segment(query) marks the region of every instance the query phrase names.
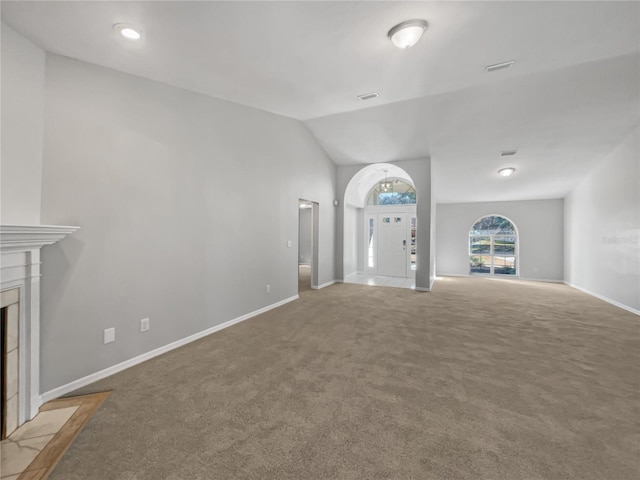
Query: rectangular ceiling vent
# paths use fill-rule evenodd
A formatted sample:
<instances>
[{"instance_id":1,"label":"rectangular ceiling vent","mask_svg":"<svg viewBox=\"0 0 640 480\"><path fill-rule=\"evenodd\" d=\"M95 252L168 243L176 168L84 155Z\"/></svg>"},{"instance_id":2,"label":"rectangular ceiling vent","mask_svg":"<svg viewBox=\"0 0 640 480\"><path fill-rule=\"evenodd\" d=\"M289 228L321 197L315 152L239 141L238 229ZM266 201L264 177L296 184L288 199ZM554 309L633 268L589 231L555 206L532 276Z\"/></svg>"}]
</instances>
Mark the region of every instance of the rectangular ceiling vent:
<instances>
[{"instance_id":1,"label":"rectangular ceiling vent","mask_svg":"<svg viewBox=\"0 0 640 480\"><path fill-rule=\"evenodd\" d=\"M515 62L515 60L511 60L511 61L504 62L486 66L485 69L487 72L491 72L511 67Z\"/></svg>"},{"instance_id":2,"label":"rectangular ceiling vent","mask_svg":"<svg viewBox=\"0 0 640 480\"><path fill-rule=\"evenodd\" d=\"M361 94L363 95L358 95L358 98L363 101L375 98L379 96L379 94L375 92L371 92L373 93Z\"/></svg>"},{"instance_id":3,"label":"rectangular ceiling vent","mask_svg":"<svg viewBox=\"0 0 640 480\"><path fill-rule=\"evenodd\" d=\"M513 156L516 155L517 151L518 150L511 150L507 151L502 151L501 153L501 157Z\"/></svg>"}]
</instances>

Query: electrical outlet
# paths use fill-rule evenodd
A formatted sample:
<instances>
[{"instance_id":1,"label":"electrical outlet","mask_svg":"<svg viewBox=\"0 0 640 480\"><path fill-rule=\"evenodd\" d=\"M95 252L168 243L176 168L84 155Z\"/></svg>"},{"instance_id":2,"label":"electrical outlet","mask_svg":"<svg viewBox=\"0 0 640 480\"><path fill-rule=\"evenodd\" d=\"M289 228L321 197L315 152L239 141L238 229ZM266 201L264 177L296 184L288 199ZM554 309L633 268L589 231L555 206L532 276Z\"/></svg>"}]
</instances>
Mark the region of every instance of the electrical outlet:
<instances>
[{"instance_id":1,"label":"electrical outlet","mask_svg":"<svg viewBox=\"0 0 640 480\"><path fill-rule=\"evenodd\" d=\"M269 293L271 292L271 288L270 285L266 285L265 292L265 293Z\"/></svg>"},{"instance_id":2,"label":"electrical outlet","mask_svg":"<svg viewBox=\"0 0 640 480\"><path fill-rule=\"evenodd\" d=\"M292 247L292 242L293 241L289 240L287 242L287 247L290 248Z\"/></svg>"},{"instance_id":3,"label":"electrical outlet","mask_svg":"<svg viewBox=\"0 0 640 480\"><path fill-rule=\"evenodd\" d=\"M149 330L150 328L150 320L149 318L145 318L140 320L140 332L145 332Z\"/></svg>"},{"instance_id":4,"label":"electrical outlet","mask_svg":"<svg viewBox=\"0 0 640 480\"><path fill-rule=\"evenodd\" d=\"M107 344L115 341L115 328L109 328L104 330L104 336L103 334L104 344Z\"/></svg>"}]
</instances>

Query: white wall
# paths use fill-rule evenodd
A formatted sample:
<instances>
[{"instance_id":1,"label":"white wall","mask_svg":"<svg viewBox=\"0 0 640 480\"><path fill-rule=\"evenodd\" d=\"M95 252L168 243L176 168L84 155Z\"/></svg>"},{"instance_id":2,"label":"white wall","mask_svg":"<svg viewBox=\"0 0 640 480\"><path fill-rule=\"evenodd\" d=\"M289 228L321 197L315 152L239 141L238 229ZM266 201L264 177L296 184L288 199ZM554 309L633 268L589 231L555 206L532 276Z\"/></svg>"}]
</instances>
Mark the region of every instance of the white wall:
<instances>
[{"instance_id":1,"label":"white wall","mask_svg":"<svg viewBox=\"0 0 640 480\"><path fill-rule=\"evenodd\" d=\"M1 23L1 66L2 70L1 87L2 108L1 113L1 127L0 205L0 224L40 224L43 124L45 69L45 52L17 33L10 27Z\"/></svg>"},{"instance_id":2,"label":"white wall","mask_svg":"<svg viewBox=\"0 0 640 480\"><path fill-rule=\"evenodd\" d=\"M566 240L565 261L566 281L570 284L640 313L640 148L639 144L640 128L635 128L620 145L615 148L573 191L565 200L565 230Z\"/></svg>"},{"instance_id":3,"label":"white wall","mask_svg":"<svg viewBox=\"0 0 640 480\"><path fill-rule=\"evenodd\" d=\"M42 308L42 391L46 391L164 345L298 294L298 202L301 197L319 203L319 284L334 280L335 167L301 122L59 56L47 55L42 217L45 223L77 225L82 229L60 243L43 249ZM103 346L101 333L108 327L116 327L116 342ZM150 316L151 331L140 334L138 321ZM271 294L265 294L265 284L271 285Z\"/></svg>"},{"instance_id":4,"label":"white wall","mask_svg":"<svg viewBox=\"0 0 640 480\"><path fill-rule=\"evenodd\" d=\"M312 208L304 208L299 210L299 256L298 260L299 264L311 264L312 258L312 223L313 219L312 212Z\"/></svg>"},{"instance_id":5,"label":"white wall","mask_svg":"<svg viewBox=\"0 0 640 480\"><path fill-rule=\"evenodd\" d=\"M344 274L345 278L350 275L358 272L358 264L363 262L358 262L361 249L358 245L358 238L363 238L358 235L359 230L363 230L362 219L362 209L356 207L351 205L345 205L344 212Z\"/></svg>"},{"instance_id":6,"label":"white wall","mask_svg":"<svg viewBox=\"0 0 640 480\"><path fill-rule=\"evenodd\" d=\"M469 275L469 229L479 218L491 214L503 215L513 221L519 232L519 244L520 256L519 277L526 279L563 281L563 200L535 200L531 201L437 204L436 242L437 246L436 264L438 275Z\"/></svg>"}]
</instances>

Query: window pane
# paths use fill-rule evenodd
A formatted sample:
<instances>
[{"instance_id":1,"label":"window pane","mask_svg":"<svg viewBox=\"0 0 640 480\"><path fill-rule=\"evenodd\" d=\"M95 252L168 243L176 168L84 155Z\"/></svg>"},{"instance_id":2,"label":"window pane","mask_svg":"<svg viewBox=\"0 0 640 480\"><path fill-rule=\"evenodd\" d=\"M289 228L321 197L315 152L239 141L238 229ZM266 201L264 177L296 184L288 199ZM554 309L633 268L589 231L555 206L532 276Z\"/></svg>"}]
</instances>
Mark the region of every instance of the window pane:
<instances>
[{"instance_id":1,"label":"window pane","mask_svg":"<svg viewBox=\"0 0 640 480\"><path fill-rule=\"evenodd\" d=\"M470 273L490 273L491 256L480 255L482 256L472 255L470 257Z\"/></svg>"},{"instance_id":2,"label":"window pane","mask_svg":"<svg viewBox=\"0 0 640 480\"><path fill-rule=\"evenodd\" d=\"M511 234L515 233L515 229L512 223L504 217L498 216L486 216L472 226L471 232L479 234Z\"/></svg>"},{"instance_id":3,"label":"window pane","mask_svg":"<svg viewBox=\"0 0 640 480\"><path fill-rule=\"evenodd\" d=\"M479 220L470 228L469 237L470 273L479 273L505 275L516 275L517 271L516 258L518 235L514 224L506 218L499 215L488 215Z\"/></svg>"},{"instance_id":4,"label":"window pane","mask_svg":"<svg viewBox=\"0 0 640 480\"><path fill-rule=\"evenodd\" d=\"M485 253L487 254L491 253L491 237L471 237L470 248L470 254L481 254Z\"/></svg>"},{"instance_id":5,"label":"window pane","mask_svg":"<svg viewBox=\"0 0 640 480\"><path fill-rule=\"evenodd\" d=\"M373 245L375 227L374 218L369 218L368 241L368 267L372 268L375 266L374 257L374 243Z\"/></svg>"},{"instance_id":6,"label":"window pane","mask_svg":"<svg viewBox=\"0 0 640 480\"><path fill-rule=\"evenodd\" d=\"M408 204L416 204L416 193L415 188L404 181L399 179L385 179L385 181L379 183L374 186L368 194L367 205L385 205Z\"/></svg>"},{"instance_id":7,"label":"window pane","mask_svg":"<svg viewBox=\"0 0 640 480\"><path fill-rule=\"evenodd\" d=\"M515 275L516 271L515 258L514 256L494 256L494 274Z\"/></svg>"},{"instance_id":8,"label":"window pane","mask_svg":"<svg viewBox=\"0 0 640 480\"><path fill-rule=\"evenodd\" d=\"M516 236L495 236L494 239L494 253L498 254L515 255L515 250Z\"/></svg>"}]
</instances>

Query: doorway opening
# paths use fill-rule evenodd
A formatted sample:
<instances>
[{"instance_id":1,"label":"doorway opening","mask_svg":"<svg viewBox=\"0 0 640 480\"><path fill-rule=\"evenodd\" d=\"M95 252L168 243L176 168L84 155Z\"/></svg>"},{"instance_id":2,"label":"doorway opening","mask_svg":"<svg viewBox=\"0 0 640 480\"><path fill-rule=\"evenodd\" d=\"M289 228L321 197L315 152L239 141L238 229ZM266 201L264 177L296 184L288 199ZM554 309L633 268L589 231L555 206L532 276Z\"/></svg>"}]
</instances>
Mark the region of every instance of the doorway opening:
<instances>
[{"instance_id":1,"label":"doorway opening","mask_svg":"<svg viewBox=\"0 0 640 480\"><path fill-rule=\"evenodd\" d=\"M318 288L318 242L319 220L319 203L303 199L299 199L298 203L299 215L298 244L298 293Z\"/></svg>"}]
</instances>

